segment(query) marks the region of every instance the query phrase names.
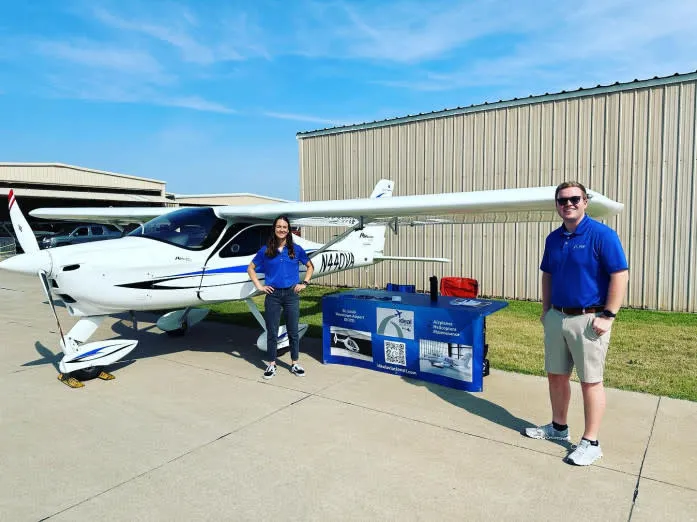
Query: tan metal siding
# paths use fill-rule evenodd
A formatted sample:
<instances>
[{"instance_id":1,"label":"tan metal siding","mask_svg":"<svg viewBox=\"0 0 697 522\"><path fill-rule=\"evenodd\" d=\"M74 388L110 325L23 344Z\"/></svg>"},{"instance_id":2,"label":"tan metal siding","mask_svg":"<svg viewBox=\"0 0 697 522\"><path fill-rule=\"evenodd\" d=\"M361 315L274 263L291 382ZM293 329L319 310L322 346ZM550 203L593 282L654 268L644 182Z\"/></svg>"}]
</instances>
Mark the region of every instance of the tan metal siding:
<instances>
[{"instance_id":1,"label":"tan metal siding","mask_svg":"<svg viewBox=\"0 0 697 522\"><path fill-rule=\"evenodd\" d=\"M680 113L678 155L677 177L678 183L676 204L676 230L675 243L677 250L674 268L675 272L672 309L696 309L697 296L697 214L694 210L697 204L697 89L695 84L685 84L680 95Z\"/></svg>"},{"instance_id":2,"label":"tan metal siding","mask_svg":"<svg viewBox=\"0 0 697 522\"><path fill-rule=\"evenodd\" d=\"M330 198L322 183L340 186L331 197L366 197L380 177L395 180L395 195L549 185L573 178L625 204L625 212L607 221L618 233L624 245L631 271L627 302L631 306L696 312L697 304L697 218L693 210L697 204L696 81L681 82L581 96L537 101L533 103L424 119L299 139L303 199L313 200ZM388 262L367 270L350 271L326 279L328 283L382 287L388 282L411 283L425 291L429 275L476 277L484 295L529 299L540 299L539 264L545 237L559 223L519 223L410 228L405 226L396 237L388 232L386 254L451 257L451 264ZM329 237L326 231L307 231L318 239ZM331 154L331 162L321 159Z\"/></svg>"},{"instance_id":3,"label":"tan metal siding","mask_svg":"<svg viewBox=\"0 0 697 522\"><path fill-rule=\"evenodd\" d=\"M164 196L165 183L158 181L98 171L65 165L45 164L0 164L0 175L2 180L11 183L27 183L57 186L66 186L104 188L128 190L141 190L156 191Z\"/></svg>"}]
</instances>

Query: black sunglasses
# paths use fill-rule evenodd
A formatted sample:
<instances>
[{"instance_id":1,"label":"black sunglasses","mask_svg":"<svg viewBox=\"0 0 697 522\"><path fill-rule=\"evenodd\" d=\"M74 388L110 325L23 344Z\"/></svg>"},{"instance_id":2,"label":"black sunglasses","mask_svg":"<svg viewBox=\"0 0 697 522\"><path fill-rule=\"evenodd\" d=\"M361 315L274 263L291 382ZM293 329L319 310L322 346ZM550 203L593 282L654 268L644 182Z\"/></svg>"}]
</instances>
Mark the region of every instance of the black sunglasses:
<instances>
[{"instance_id":1,"label":"black sunglasses","mask_svg":"<svg viewBox=\"0 0 697 522\"><path fill-rule=\"evenodd\" d=\"M582 197L583 196L574 196L570 197L561 197L556 199L557 203L561 206L564 206L569 202L574 205L576 205L581 201Z\"/></svg>"}]
</instances>

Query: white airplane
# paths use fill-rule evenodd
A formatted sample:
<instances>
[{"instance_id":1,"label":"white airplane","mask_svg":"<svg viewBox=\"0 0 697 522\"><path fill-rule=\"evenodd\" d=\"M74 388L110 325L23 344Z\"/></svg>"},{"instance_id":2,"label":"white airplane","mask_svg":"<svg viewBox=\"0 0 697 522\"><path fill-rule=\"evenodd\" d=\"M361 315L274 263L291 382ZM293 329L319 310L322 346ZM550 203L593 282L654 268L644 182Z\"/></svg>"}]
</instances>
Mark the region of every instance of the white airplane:
<instances>
[{"instance_id":1,"label":"white airplane","mask_svg":"<svg viewBox=\"0 0 697 522\"><path fill-rule=\"evenodd\" d=\"M422 358L431 363L432 366L439 368L445 368L446 366L459 371L466 371L471 365L472 356L469 354L462 358L455 358L447 356L442 356L430 355Z\"/></svg>"},{"instance_id":2,"label":"white airplane","mask_svg":"<svg viewBox=\"0 0 697 522\"><path fill-rule=\"evenodd\" d=\"M135 311L173 310L160 318L156 324L161 330L181 334L205 317L207 310L193 307L232 300L243 300L264 329L264 320L251 298L259 293L247 276L246 269L257 250L265 243L270 225L278 215L287 215L294 226L344 226L347 230L323 245L298 237L293 239L307 251L315 266L314 278L387 260L432 261L447 262L447 259L384 255L385 232L389 227L397 234L401 225L411 225L558 220L554 203L554 187L527 188L411 196L392 197L393 181L380 180L369 198L363 199L259 204L247 206L192 207L175 209L165 207L79 208L36 209L30 215L41 218L109 223L117 225L140 223L139 227L122 238L41 250L17 202L13 190L9 194L9 210L15 233L25 253L0 261L0 268L15 273L38 276L58 323L63 356L59 364L59 379L72 387L82 386L80 380L97 376L104 379L114 378L103 369L122 358L135 348L137 341L124 339L87 342L107 315L131 312L136 330ZM620 213L623 205L589 190L590 201L586 212L600 219ZM68 333L64 334L55 310L54 294L66 305L69 315L80 318ZM279 341L287 343L284 326L280 328ZM258 346L264 350L266 331L259 337ZM307 325L301 325L300 334L307 332Z\"/></svg>"}]
</instances>

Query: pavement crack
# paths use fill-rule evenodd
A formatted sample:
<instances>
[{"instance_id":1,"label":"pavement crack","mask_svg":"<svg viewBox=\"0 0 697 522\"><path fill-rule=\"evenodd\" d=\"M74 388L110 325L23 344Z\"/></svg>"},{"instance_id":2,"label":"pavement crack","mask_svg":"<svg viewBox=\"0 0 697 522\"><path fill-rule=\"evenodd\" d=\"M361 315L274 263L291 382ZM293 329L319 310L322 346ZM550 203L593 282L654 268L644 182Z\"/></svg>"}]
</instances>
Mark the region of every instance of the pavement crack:
<instances>
[{"instance_id":1,"label":"pavement crack","mask_svg":"<svg viewBox=\"0 0 697 522\"><path fill-rule=\"evenodd\" d=\"M659 396L654 414L648 439L644 451L634 490L629 514L628 521L632 521L633 512L639 492L643 469L648 451L652 438L653 433L656 423L662 397Z\"/></svg>"},{"instance_id":2,"label":"pavement crack","mask_svg":"<svg viewBox=\"0 0 697 522\"><path fill-rule=\"evenodd\" d=\"M91 500L99 497L150 474L202 449L212 445L219 441L224 439L249 427L259 423L300 402L311 396L309 394L298 399L234 429L215 438L190 449L187 451L160 464L120 482L102 491L92 495L86 498L39 520L39 522L45 521L79 506Z\"/></svg>"}]
</instances>

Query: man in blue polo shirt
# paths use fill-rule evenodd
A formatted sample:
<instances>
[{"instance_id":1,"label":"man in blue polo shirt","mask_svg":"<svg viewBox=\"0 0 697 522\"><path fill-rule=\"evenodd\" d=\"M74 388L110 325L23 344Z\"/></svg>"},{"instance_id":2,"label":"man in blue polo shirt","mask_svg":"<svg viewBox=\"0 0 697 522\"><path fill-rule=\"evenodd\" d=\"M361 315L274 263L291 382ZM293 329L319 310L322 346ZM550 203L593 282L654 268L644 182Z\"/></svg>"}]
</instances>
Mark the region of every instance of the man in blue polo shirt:
<instances>
[{"instance_id":1,"label":"man in blue polo shirt","mask_svg":"<svg viewBox=\"0 0 697 522\"><path fill-rule=\"evenodd\" d=\"M563 221L563 225L548 235L540 268L542 272L542 322L544 327L545 361L552 411L552 423L538 427L525 429L524 435L537 439L570 440L567 419L570 396L570 375L575 365L581 385L584 404L585 430L581 441L567 458L567 462L577 465L589 465L603 456L597 437L606 402L603 384L603 370L610 337L610 329L623 301L628 281L628 265L619 237L611 228L585 215L588 199L585 187L577 182L564 182L555 191L556 208Z\"/></svg>"}]
</instances>

